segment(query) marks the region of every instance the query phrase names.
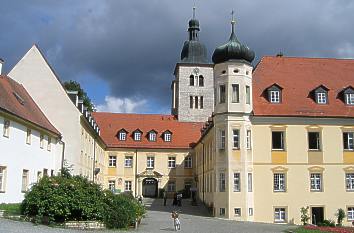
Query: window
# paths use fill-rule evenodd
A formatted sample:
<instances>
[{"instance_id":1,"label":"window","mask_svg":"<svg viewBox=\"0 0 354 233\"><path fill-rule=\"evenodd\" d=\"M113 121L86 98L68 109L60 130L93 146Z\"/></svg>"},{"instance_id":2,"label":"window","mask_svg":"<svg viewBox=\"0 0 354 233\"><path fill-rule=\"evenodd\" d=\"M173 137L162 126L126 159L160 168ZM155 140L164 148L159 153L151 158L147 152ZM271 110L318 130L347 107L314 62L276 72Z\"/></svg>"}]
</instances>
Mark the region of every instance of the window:
<instances>
[{"instance_id":1,"label":"window","mask_svg":"<svg viewBox=\"0 0 354 233\"><path fill-rule=\"evenodd\" d=\"M125 181L125 191L132 191L132 181Z\"/></svg>"},{"instance_id":2,"label":"window","mask_svg":"<svg viewBox=\"0 0 354 233\"><path fill-rule=\"evenodd\" d=\"M283 173L274 173L274 191L277 192L284 192L286 191L285 174Z\"/></svg>"},{"instance_id":3,"label":"window","mask_svg":"<svg viewBox=\"0 0 354 233\"><path fill-rule=\"evenodd\" d=\"M195 109L198 109L198 96L195 96Z\"/></svg>"},{"instance_id":4,"label":"window","mask_svg":"<svg viewBox=\"0 0 354 233\"><path fill-rule=\"evenodd\" d=\"M43 169L43 176L48 176L48 169Z\"/></svg>"},{"instance_id":5,"label":"window","mask_svg":"<svg viewBox=\"0 0 354 233\"><path fill-rule=\"evenodd\" d=\"M44 136L42 133L40 136L40 148L43 149L44 147Z\"/></svg>"},{"instance_id":6,"label":"window","mask_svg":"<svg viewBox=\"0 0 354 233\"><path fill-rule=\"evenodd\" d=\"M270 91L270 102L273 103L280 103L280 91Z\"/></svg>"},{"instance_id":7,"label":"window","mask_svg":"<svg viewBox=\"0 0 354 233\"><path fill-rule=\"evenodd\" d=\"M122 130L119 132L119 140L121 141L125 141L126 139L127 132L126 132Z\"/></svg>"},{"instance_id":8,"label":"window","mask_svg":"<svg viewBox=\"0 0 354 233\"><path fill-rule=\"evenodd\" d=\"M275 150L282 150L286 149L284 147L284 132L282 131L273 131L272 134L272 149Z\"/></svg>"},{"instance_id":9,"label":"window","mask_svg":"<svg viewBox=\"0 0 354 233\"><path fill-rule=\"evenodd\" d=\"M219 192L225 192L226 186L225 173L220 173L219 176Z\"/></svg>"},{"instance_id":10,"label":"window","mask_svg":"<svg viewBox=\"0 0 354 233\"><path fill-rule=\"evenodd\" d=\"M175 192L176 188L176 186L175 181L170 181L168 182L167 191L170 192Z\"/></svg>"},{"instance_id":11,"label":"window","mask_svg":"<svg viewBox=\"0 0 354 233\"><path fill-rule=\"evenodd\" d=\"M133 164L133 157L131 156L126 156L125 159L125 164L124 162L125 166L126 167L131 168Z\"/></svg>"},{"instance_id":12,"label":"window","mask_svg":"<svg viewBox=\"0 0 354 233\"><path fill-rule=\"evenodd\" d=\"M234 173L234 184L233 191L236 192L240 192L240 173Z\"/></svg>"},{"instance_id":13,"label":"window","mask_svg":"<svg viewBox=\"0 0 354 233\"><path fill-rule=\"evenodd\" d=\"M171 133L169 132L165 132L164 135L164 141L166 142L170 142L171 140Z\"/></svg>"},{"instance_id":14,"label":"window","mask_svg":"<svg viewBox=\"0 0 354 233\"><path fill-rule=\"evenodd\" d=\"M204 100L203 102L203 96L200 96L200 109L203 109L204 102L203 104Z\"/></svg>"},{"instance_id":15,"label":"window","mask_svg":"<svg viewBox=\"0 0 354 233\"><path fill-rule=\"evenodd\" d=\"M285 222L286 220L286 209L284 208L275 208L274 211L274 221L277 222Z\"/></svg>"},{"instance_id":16,"label":"window","mask_svg":"<svg viewBox=\"0 0 354 233\"><path fill-rule=\"evenodd\" d=\"M346 190L349 191L354 191L354 173L346 173Z\"/></svg>"},{"instance_id":17,"label":"window","mask_svg":"<svg viewBox=\"0 0 354 233\"><path fill-rule=\"evenodd\" d=\"M187 156L186 158L185 156L184 167L187 168L192 168L192 157L191 156Z\"/></svg>"},{"instance_id":18,"label":"window","mask_svg":"<svg viewBox=\"0 0 354 233\"><path fill-rule=\"evenodd\" d=\"M156 136L157 136L156 132L152 131L150 131L149 136L149 141L156 141Z\"/></svg>"},{"instance_id":19,"label":"window","mask_svg":"<svg viewBox=\"0 0 354 233\"><path fill-rule=\"evenodd\" d=\"M221 216L225 216L225 208L220 208L219 211L219 215Z\"/></svg>"},{"instance_id":20,"label":"window","mask_svg":"<svg viewBox=\"0 0 354 233\"><path fill-rule=\"evenodd\" d=\"M28 189L29 171L27 170L23 170L22 177L22 186L21 190L22 192L26 192Z\"/></svg>"},{"instance_id":21,"label":"window","mask_svg":"<svg viewBox=\"0 0 354 233\"><path fill-rule=\"evenodd\" d=\"M194 86L194 75L190 75L189 80L190 78L190 86Z\"/></svg>"},{"instance_id":22,"label":"window","mask_svg":"<svg viewBox=\"0 0 354 233\"><path fill-rule=\"evenodd\" d=\"M326 104L327 102L327 96L325 92L320 92L316 93L316 102L319 104Z\"/></svg>"},{"instance_id":23,"label":"window","mask_svg":"<svg viewBox=\"0 0 354 233\"><path fill-rule=\"evenodd\" d=\"M233 132L233 148L235 149L239 149L239 131L238 129L234 129Z\"/></svg>"},{"instance_id":24,"label":"window","mask_svg":"<svg viewBox=\"0 0 354 233\"><path fill-rule=\"evenodd\" d=\"M49 151L51 151L51 137L48 136L48 140L47 149Z\"/></svg>"},{"instance_id":25,"label":"window","mask_svg":"<svg viewBox=\"0 0 354 233\"><path fill-rule=\"evenodd\" d=\"M343 135L343 146L345 150L354 150L353 142L354 134L353 132L344 132Z\"/></svg>"},{"instance_id":26,"label":"window","mask_svg":"<svg viewBox=\"0 0 354 233\"><path fill-rule=\"evenodd\" d=\"M199 86L202 87L204 86L204 77L201 75L199 75Z\"/></svg>"},{"instance_id":27,"label":"window","mask_svg":"<svg viewBox=\"0 0 354 233\"><path fill-rule=\"evenodd\" d=\"M225 85L220 85L219 88L219 103L225 103L226 97L226 92Z\"/></svg>"},{"instance_id":28,"label":"window","mask_svg":"<svg viewBox=\"0 0 354 233\"><path fill-rule=\"evenodd\" d=\"M116 156L109 156L109 167L116 167Z\"/></svg>"},{"instance_id":29,"label":"window","mask_svg":"<svg viewBox=\"0 0 354 233\"><path fill-rule=\"evenodd\" d=\"M246 86L246 104L250 104L251 100L251 98L250 93L251 95L250 90L250 86Z\"/></svg>"},{"instance_id":30,"label":"window","mask_svg":"<svg viewBox=\"0 0 354 233\"><path fill-rule=\"evenodd\" d=\"M308 132L308 146L309 150L320 150L320 133L318 132Z\"/></svg>"},{"instance_id":31,"label":"window","mask_svg":"<svg viewBox=\"0 0 354 233\"><path fill-rule=\"evenodd\" d=\"M193 109L194 99L193 101L193 96L190 96L190 108Z\"/></svg>"},{"instance_id":32,"label":"window","mask_svg":"<svg viewBox=\"0 0 354 233\"><path fill-rule=\"evenodd\" d=\"M240 217L241 215L241 208L234 208L234 215Z\"/></svg>"},{"instance_id":33,"label":"window","mask_svg":"<svg viewBox=\"0 0 354 233\"><path fill-rule=\"evenodd\" d=\"M354 221L354 207L348 207L347 210L347 217L348 221Z\"/></svg>"},{"instance_id":34,"label":"window","mask_svg":"<svg viewBox=\"0 0 354 233\"><path fill-rule=\"evenodd\" d=\"M246 149L251 149L251 130L247 130L246 133Z\"/></svg>"},{"instance_id":35,"label":"window","mask_svg":"<svg viewBox=\"0 0 354 233\"><path fill-rule=\"evenodd\" d=\"M249 208L248 211L249 216L253 216L253 208Z\"/></svg>"},{"instance_id":36,"label":"window","mask_svg":"<svg viewBox=\"0 0 354 233\"><path fill-rule=\"evenodd\" d=\"M232 102L235 103L239 103L239 84L232 84Z\"/></svg>"},{"instance_id":37,"label":"window","mask_svg":"<svg viewBox=\"0 0 354 233\"><path fill-rule=\"evenodd\" d=\"M321 174L319 173L311 173L310 176L310 190L313 191L320 191L322 190L321 183L322 183L321 178Z\"/></svg>"},{"instance_id":38,"label":"window","mask_svg":"<svg viewBox=\"0 0 354 233\"><path fill-rule=\"evenodd\" d=\"M37 174L37 182L39 182L42 177L42 171L38 171Z\"/></svg>"},{"instance_id":39,"label":"window","mask_svg":"<svg viewBox=\"0 0 354 233\"><path fill-rule=\"evenodd\" d=\"M4 119L3 134L4 137L9 137L10 125L10 121L5 119Z\"/></svg>"},{"instance_id":40,"label":"window","mask_svg":"<svg viewBox=\"0 0 354 233\"><path fill-rule=\"evenodd\" d=\"M176 158L174 157L168 157L168 168L175 168L176 166Z\"/></svg>"},{"instance_id":41,"label":"window","mask_svg":"<svg viewBox=\"0 0 354 233\"><path fill-rule=\"evenodd\" d=\"M354 94L350 93L351 94L345 94L346 104L350 105L354 105Z\"/></svg>"},{"instance_id":42,"label":"window","mask_svg":"<svg viewBox=\"0 0 354 233\"><path fill-rule=\"evenodd\" d=\"M5 192L5 187L6 171L6 167L0 167L0 192Z\"/></svg>"},{"instance_id":43,"label":"window","mask_svg":"<svg viewBox=\"0 0 354 233\"><path fill-rule=\"evenodd\" d=\"M154 168L154 157L152 156L148 156L147 159L147 168L151 169Z\"/></svg>"},{"instance_id":44,"label":"window","mask_svg":"<svg viewBox=\"0 0 354 233\"><path fill-rule=\"evenodd\" d=\"M248 173L248 192L252 192L253 188L253 184L252 173Z\"/></svg>"},{"instance_id":45,"label":"window","mask_svg":"<svg viewBox=\"0 0 354 233\"><path fill-rule=\"evenodd\" d=\"M108 187L110 191L111 190L113 192L115 192L115 181L114 180L110 180L108 183Z\"/></svg>"},{"instance_id":46,"label":"window","mask_svg":"<svg viewBox=\"0 0 354 233\"><path fill-rule=\"evenodd\" d=\"M31 143L31 129L27 128L26 141L26 143L30 145Z\"/></svg>"},{"instance_id":47,"label":"window","mask_svg":"<svg viewBox=\"0 0 354 233\"><path fill-rule=\"evenodd\" d=\"M225 130L220 130L220 149L225 149Z\"/></svg>"},{"instance_id":48,"label":"window","mask_svg":"<svg viewBox=\"0 0 354 233\"><path fill-rule=\"evenodd\" d=\"M141 132L140 131L136 131L135 133L134 131L134 141L141 141Z\"/></svg>"}]
</instances>

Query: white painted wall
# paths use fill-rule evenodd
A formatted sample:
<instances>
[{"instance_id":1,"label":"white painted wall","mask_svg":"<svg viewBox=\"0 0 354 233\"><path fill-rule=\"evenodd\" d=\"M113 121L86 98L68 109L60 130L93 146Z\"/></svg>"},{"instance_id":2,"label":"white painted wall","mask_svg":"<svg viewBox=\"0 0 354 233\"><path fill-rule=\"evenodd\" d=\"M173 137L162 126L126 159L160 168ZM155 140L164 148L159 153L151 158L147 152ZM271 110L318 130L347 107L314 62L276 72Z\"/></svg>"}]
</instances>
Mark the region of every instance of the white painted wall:
<instances>
[{"instance_id":1,"label":"white painted wall","mask_svg":"<svg viewBox=\"0 0 354 233\"><path fill-rule=\"evenodd\" d=\"M31 144L26 144L27 126L17 122L10 120L10 132L8 138L3 136L3 131L4 117L0 115L0 167L6 167L5 178L5 187L4 192L0 192L0 203L17 203L23 200L24 195L21 191L22 187L22 174L24 169L29 170L29 184L34 184L37 180L37 172L41 171L43 175L43 169L48 169L48 175L50 175L52 169L56 175L60 168L56 166L57 160L60 160L62 148L57 139L51 137L51 150L47 151L48 139L48 135L43 132L45 140L43 148L40 148L40 133L38 130L31 128L32 132L31 139Z\"/></svg>"}]
</instances>

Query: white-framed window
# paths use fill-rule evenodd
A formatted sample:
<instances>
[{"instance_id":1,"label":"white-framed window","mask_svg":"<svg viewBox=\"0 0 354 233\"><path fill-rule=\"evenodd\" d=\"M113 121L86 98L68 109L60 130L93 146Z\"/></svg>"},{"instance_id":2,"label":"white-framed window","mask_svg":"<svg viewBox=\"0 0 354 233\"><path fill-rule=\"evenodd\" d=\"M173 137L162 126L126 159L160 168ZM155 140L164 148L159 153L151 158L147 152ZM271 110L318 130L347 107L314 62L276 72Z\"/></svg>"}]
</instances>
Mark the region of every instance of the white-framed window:
<instances>
[{"instance_id":1,"label":"white-framed window","mask_svg":"<svg viewBox=\"0 0 354 233\"><path fill-rule=\"evenodd\" d=\"M170 192L175 192L176 188L176 184L175 181L170 181L168 182L167 191Z\"/></svg>"},{"instance_id":2,"label":"white-framed window","mask_svg":"<svg viewBox=\"0 0 354 233\"><path fill-rule=\"evenodd\" d=\"M132 181L125 181L125 191L132 191Z\"/></svg>"},{"instance_id":3,"label":"white-framed window","mask_svg":"<svg viewBox=\"0 0 354 233\"><path fill-rule=\"evenodd\" d=\"M175 168L176 166L176 157L168 157L168 168Z\"/></svg>"},{"instance_id":4,"label":"white-framed window","mask_svg":"<svg viewBox=\"0 0 354 233\"><path fill-rule=\"evenodd\" d=\"M240 143L239 145L240 139L240 133L238 132L241 132L237 129L233 129L233 148L235 149L239 149Z\"/></svg>"},{"instance_id":5,"label":"white-framed window","mask_svg":"<svg viewBox=\"0 0 354 233\"><path fill-rule=\"evenodd\" d=\"M110 180L108 181L108 185L109 191L110 189L113 193L114 192L116 188L115 189L116 184L115 180Z\"/></svg>"},{"instance_id":6,"label":"white-framed window","mask_svg":"<svg viewBox=\"0 0 354 233\"><path fill-rule=\"evenodd\" d=\"M322 189L322 175L319 173L311 173L310 176L310 190L313 191L321 191Z\"/></svg>"},{"instance_id":7,"label":"white-framed window","mask_svg":"<svg viewBox=\"0 0 354 233\"><path fill-rule=\"evenodd\" d=\"M164 135L164 141L166 142L170 142L172 137L171 138L171 133L169 132L165 132Z\"/></svg>"},{"instance_id":8,"label":"white-framed window","mask_svg":"<svg viewBox=\"0 0 354 233\"><path fill-rule=\"evenodd\" d=\"M309 150L320 150L321 146L320 145L321 141L320 143L320 132L308 132L308 146Z\"/></svg>"},{"instance_id":9,"label":"white-framed window","mask_svg":"<svg viewBox=\"0 0 354 233\"><path fill-rule=\"evenodd\" d=\"M226 184L225 173L221 172L219 175L219 192L225 192L226 186Z\"/></svg>"},{"instance_id":10,"label":"white-framed window","mask_svg":"<svg viewBox=\"0 0 354 233\"><path fill-rule=\"evenodd\" d=\"M192 168L192 157L190 156L186 156L188 157L185 157L184 163L184 167L187 168Z\"/></svg>"},{"instance_id":11,"label":"white-framed window","mask_svg":"<svg viewBox=\"0 0 354 233\"><path fill-rule=\"evenodd\" d=\"M246 149L249 149L247 150L251 149L251 130L247 130L246 133Z\"/></svg>"},{"instance_id":12,"label":"white-framed window","mask_svg":"<svg viewBox=\"0 0 354 233\"><path fill-rule=\"evenodd\" d=\"M253 190L253 177L252 173L248 173L248 192L252 192Z\"/></svg>"},{"instance_id":13,"label":"white-framed window","mask_svg":"<svg viewBox=\"0 0 354 233\"><path fill-rule=\"evenodd\" d=\"M234 173L234 180L233 184L234 183L233 187L233 191L235 192L239 192L241 191L240 180L240 173Z\"/></svg>"},{"instance_id":14,"label":"white-framed window","mask_svg":"<svg viewBox=\"0 0 354 233\"><path fill-rule=\"evenodd\" d=\"M10 121L6 119L4 119L3 132L3 136L5 137L9 137L10 129Z\"/></svg>"},{"instance_id":15,"label":"white-framed window","mask_svg":"<svg viewBox=\"0 0 354 233\"><path fill-rule=\"evenodd\" d=\"M225 85L220 85L219 88L219 103L225 103L226 99L226 90Z\"/></svg>"},{"instance_id":16,"label":"white-framed window","mask_svg":"<svg viewBox=\"0 0 354 233\"><path fill-rule=\"evenodd\" d=\"M354 173L346 173L345 175L346 181L345 179L346 185L346 190L349 191L354 191Z\"/></svg>"},{"instance_id":17,"label":"white-framed window","mask_svg":"<svg viewBox=\"0 0 354 233\"><path fill-rule=\"evenodd\" d=\"M274 173L274 191L277 192L285 192L286 190L286 182L285 178L286 178L284 173Z\"/></svg>"},{"instance_id":18,"label":"white-framed window","mask_svg":"<svg viewBox=\"0 0 354 233\"><path fill-rule=\"evenodd\" d=\"M326 104L327 102L327 96L325 92L318 92L316 95L316 100L318 104Z\"/></svg>"},{"instance_id":19,"label":"white-framed window","mask_svg":"<svg viewBox=\"0 0 354 233\"><path fill-rule=\"evenodd\" d=\"M157 136L156 132L152 131L149 133L149 141L156 141L157 137Z\"/></svg>"},{"instance_id":20,"label":"white-framed window","mask_svg":"<svg viewBox=\"0 0 354 233\"><path fill-rule=\"evenodd\" d=\"M133 166L133 157L131 156L125 156L125 164L124 162L125 167L130 168Z\"/></svg>"},{"instance_id":21,"label":"white-framed window","mask_svg":"<svg viewBox=\"0 0 354 233\"><path fill-rule=\"evenodd\" d=\"M220 149L225 149L226 138L225 131L226 130L221 130L219 131L220 137L220 146L219 144Z\"/></svg>"},{"instance_id":22,"label":"white-framed window","mask_svg":"<svg viewBox=\"0 0 354 233\"><path fill-rule=\"evenodd\" d=\"M147 168L152 169L154 168L154 157L152 156L148 156L147 159Z\"/></svg>"},{"instance_id":23,"label":"white-framed window","mask_svg":"<svg viewBox=\"0 0 354 233\"><path fill-rule=\"evenodd\" d=\"M343 132L343 146L344 150L354 150L354 142L353 144L354 133L352 132Z\"/></svg>"},{"instance_id":24,"label":"white-framed window","mask_svg":"<svg viewBox=\"0 0 354 233\"><path fill-rule=\"evenodd\" d=\"M248 214L249 216L253 216L253 208L249 208L248 210Z\"/></svg>"},{"instance_id":25,"label":"white-framed window","mask_svg":"<svg viewBox=\"0 0 354 233\"><path fill-rule=\"evenodd\" d=\"M26 192L28 190L29 178L29 171L27 170L23 170L22 177L22 185L21 190L22 192Z\"/></svg>"},{"instance_id":26,"label":"white-framed window","mask_svg":"<svg viewBox=\"0 0 354 233\"><path fill-rule=\"evenodd\" d=\"M354 105L354 94L350 93L351 94L345 94L346 98L346 104L350 105Z\"/></svg>"},{"instance_id":27,"label":"white-framed window","mask_svg":"<svg viewBox=\"0 0 354 233\"><path fill-rule=\"evenodd\" d=\"M238 217L242 216L241 215L241 208L234 208L234 215Z\"/></svg>"},{"instance_id":28,"label":"white-framed window","mask_svg":"<svg viewBox=\"0 0 354 233\"><path fill-rule=\"evenodd\" d=\"M44 147L44 135L42 134L40 134L40 148L43 149Z\"/></svg>"},{"instance_id":29,"label":"white-framed window","mask_svg":"<svg viewBox=\"0 0 354 233\"><path fill-rule=\"evenodd\" d=\"M48 136L48 140L47 149L49 151L51 151L51 137Z\"/></svg>"},{"instance_id":30,"label":"white-framed window","mask_svg":"<svg viewBox=\"0 0 354 233\"><path fill-rule=\"evenodd\" d=\"M274 211L274 221L277 222L286 222L286 208L275 208Z\"/></svg>"},{"instance_id":31,"label":"white-framed window","mask_svg":"<svg viewBox=\"0 0 354 233\"><path fill-rule=\"evenodd\" d=\"M270 91L270 102L273 103L280 103L280 91Z\"/></svg>"},{"instance_id":32,"label":"white-framed window","mask_svg":"<svg viewBox=\"0 0 354 233\"><path fill-rule=\"evenodd\" d=\"M245 91L246 89L246 104L250 104L251 100L250 86L246 86L245 89L246 87Z\"/></svg>"},{"instance_id":33,"label":"white-framed window","mask_svg":"<svg viewBox=\"0 0 354 233\"><path fill-rule=\"evenodd\" d=\"M116 167L117 157L115 156L109 156L109 167Z\"/></svg>"},{"instance_id":34,"label":"white-framed window","mask_svg":"<svg viewBox=\"0 0 354 233\"><path fill-rule=\"evenodd\" d=\"M347 210L347 217L348 221L354 221L354 207L348 207Z\"/></svg>"},{"instance_id":35,"label":"white-framed window","mask_svg":"<svg viewBox=\"0 0 354 233\"><path fill-rule=\"evenodd\" d=\"M120 131L119 134L119 140L121 141L125 141L126 139L127 133L124 131Z\"/></svg>"},{"instance_id":36,"label":"white-framed window","mask_svg":"<svg viewBox=\"0 0 354 233\"><path fill-rule=\"evenodd\" d=\"M284 134L286 134L282 131L272 131L272 149L275 150L283 150L285 149L284 142L285 141L284 138Z\"/></svg>"},{"instance_id":37,"label":"white-framed window","mask_svg":"<svg viewBox=\"0 0 354 233\"><path fill-rule=\"evenodd\" d=\"M30 145L31 143L31 129L29 128L27 128L26 139L26 143Z\"/></svg>"},{"instance_id":38,"label":"white-framed window","mask_svg":"<svg viewBox=\"0 0 354 233\"><path fill-rule=\"evenodd\" d=\"M226 213L225 208L220 208L219 211L219 215L221 216L225 216Z\"/></svg>"},{"instance_id":39,"label":"white-framed window","mask_svg":"<svg viewBox=\"0 0 354 233\"><path fill-rule=\"evenodd\" d=\"M239 103L239 84L232 84L232 103Z\"/></svg>"},{"instance_id":40,"label":"white-framed window","mask_svg":"<svg viewBox=\"0 0 354 233\"><path fill-rule=\"evenodd\" d=\"M141 132L137 131L138 132L134 132L134 140L137 141L141 141Z\"/></svg>"},{"instance_id":41,"label":"white-framed window","mask_svg":"<svg viewBox=\"0 0 354 233\"><path fill-rule=\"evenodd\" d=\"M1 167L0 165L0 192L5 192L6 176L6 167Z\"/></svg>"}]
</instances>

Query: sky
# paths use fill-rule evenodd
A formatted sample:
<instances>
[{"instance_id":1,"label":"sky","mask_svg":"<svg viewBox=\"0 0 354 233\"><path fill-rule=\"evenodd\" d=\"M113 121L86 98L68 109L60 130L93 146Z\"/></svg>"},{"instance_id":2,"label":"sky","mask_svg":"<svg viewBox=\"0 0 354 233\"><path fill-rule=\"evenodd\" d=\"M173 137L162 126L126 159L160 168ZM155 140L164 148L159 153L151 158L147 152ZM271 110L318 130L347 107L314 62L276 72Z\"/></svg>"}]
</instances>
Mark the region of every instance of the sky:
<instances>
[{"instance_id":1,"label":"sky","mask_svg":"<svg viewBox=\"0 0 354 233\"><path fill-rule=\"evenodd\" d=\"M75 80L79 82L88 94L99 111L170 114L171 93L170 86L173 79L174 67L179 60L183 43L187 38L188 21L192 16L192 8L196 5L196 17L201 24L200 40L207 46L209 61L215 48L228 40L230 33L231 10L235 10L236 26L236 33L240 41L256 52L255 66L262 56L275 55L281 51L286 56L319 57L354 58L354 1L347 0L194 0L61 0L0 0L0 57L5 60L4 71L8 72L34 44L38 45L62 81Z\"/></svg>"}]
</instances>

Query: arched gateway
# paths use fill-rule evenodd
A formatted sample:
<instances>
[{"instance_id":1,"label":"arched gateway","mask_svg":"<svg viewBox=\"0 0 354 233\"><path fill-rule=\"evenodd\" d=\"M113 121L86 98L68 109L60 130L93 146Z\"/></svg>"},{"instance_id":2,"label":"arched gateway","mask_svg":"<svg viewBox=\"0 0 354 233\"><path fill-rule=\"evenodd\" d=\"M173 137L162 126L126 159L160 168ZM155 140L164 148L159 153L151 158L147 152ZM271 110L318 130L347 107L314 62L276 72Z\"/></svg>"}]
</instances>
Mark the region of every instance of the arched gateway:
<instances>
[{"instance_id":1,"label":"arched gateway","mask_svg":"<svg viewBox=\"0 0 354 233\"><path fill-rule=\"evenodd\" d=\"M145 197L152 197L154 198L158 196L158 183L157 179L153 178L144 178L142 184L142 195Z\"/></svg>"}]
</instances>

